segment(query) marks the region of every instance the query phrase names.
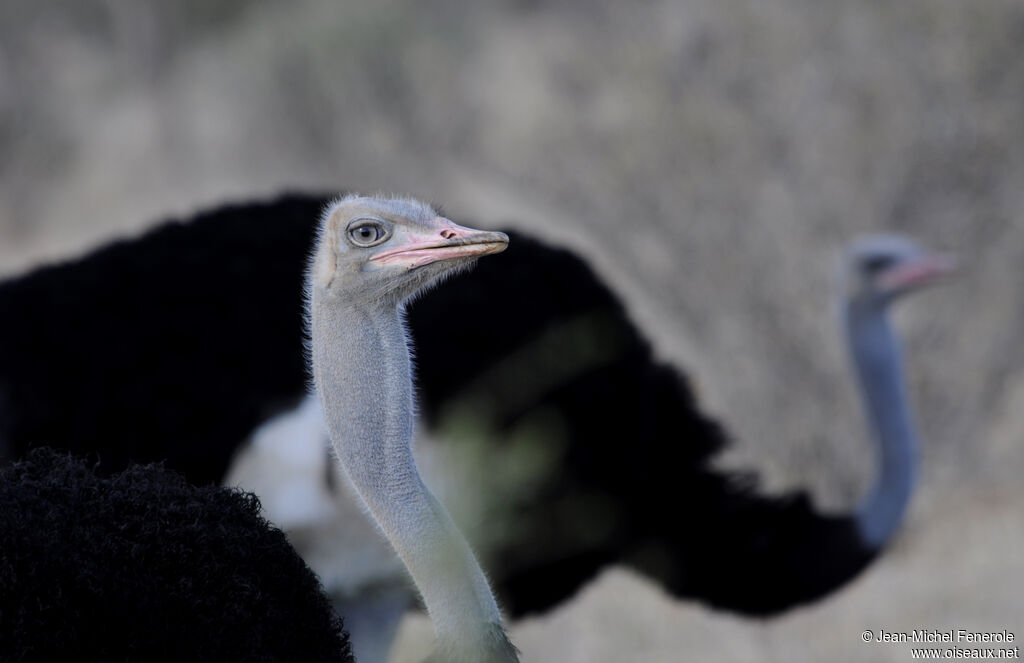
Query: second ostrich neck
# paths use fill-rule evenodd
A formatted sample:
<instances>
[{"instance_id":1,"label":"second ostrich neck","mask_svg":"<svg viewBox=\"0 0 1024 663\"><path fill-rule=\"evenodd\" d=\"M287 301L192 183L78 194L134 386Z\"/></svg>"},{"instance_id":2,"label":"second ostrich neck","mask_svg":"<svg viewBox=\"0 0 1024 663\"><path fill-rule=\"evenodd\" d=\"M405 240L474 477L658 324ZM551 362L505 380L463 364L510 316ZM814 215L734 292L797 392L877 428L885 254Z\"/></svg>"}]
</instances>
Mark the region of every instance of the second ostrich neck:
<instances>
[{"instance_id":1,"label":"second ostrich neck","mask_svg":"<svg viewBox=\"0 0 1024 663\"><path fill-rule=\"evenodd\" d=\"M872 547L881 547L897 529L909 503L915 480L916 452L916 436L911 415L903 372L903 362L900 344L883 307L851 303L847 309L846 328L851 358L857 377L870 427L879 446L879 470L876 481L859 508L857 519L862 537Z\"/></svg>"},{"instance_id":2,"label":"second ostrich neck","mask_svg":"<svg viewBox=\"0 0 1024 663\"><path fill-rule=\"evenodd\" d=\"M438 635L439 651L487 641L502 633L499 612L482 571L448 513L423 483L416 467L411 445L414 423L414 402L411 361L402 311L397 304L378 303L349 305L327 295L314 295L312 305L312 347L314 371L329 431L340 461L354 487L409 570L421 593Z\"/></svg>"}]
</instances>

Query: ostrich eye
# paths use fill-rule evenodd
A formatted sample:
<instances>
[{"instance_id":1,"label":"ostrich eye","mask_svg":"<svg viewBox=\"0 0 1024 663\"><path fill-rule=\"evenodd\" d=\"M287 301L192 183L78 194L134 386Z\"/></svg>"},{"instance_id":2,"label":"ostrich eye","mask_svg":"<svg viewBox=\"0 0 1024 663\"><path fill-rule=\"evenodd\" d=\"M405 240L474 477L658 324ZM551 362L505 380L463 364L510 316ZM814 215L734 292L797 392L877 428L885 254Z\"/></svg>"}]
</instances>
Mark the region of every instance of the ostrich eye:
<instances>
[{"instance_id":1,"label":"ostrich eye","mask_svg":"<svg viewBox=\"0 0 1024 663\"><path fill-rule=\"evenodd\" d=\"M873 256L865 260L862 264L863 270L868 274L875 274L889 267L895 262L893 256L879 255L877 256Z\"/></svg>"},{"instance_id":2,"label":"ostrich eye","mask_svg":"<svg viewBox=\"0 0 1024 663\"><path fill-rule=\"evenodd\" d=\"M353 244L362 247L369 247L380 243L388 237L388 231L381 223L376 221L363 219L353 222L349 227L347 231L348 237Z\"/></svg>"}]
</instances>

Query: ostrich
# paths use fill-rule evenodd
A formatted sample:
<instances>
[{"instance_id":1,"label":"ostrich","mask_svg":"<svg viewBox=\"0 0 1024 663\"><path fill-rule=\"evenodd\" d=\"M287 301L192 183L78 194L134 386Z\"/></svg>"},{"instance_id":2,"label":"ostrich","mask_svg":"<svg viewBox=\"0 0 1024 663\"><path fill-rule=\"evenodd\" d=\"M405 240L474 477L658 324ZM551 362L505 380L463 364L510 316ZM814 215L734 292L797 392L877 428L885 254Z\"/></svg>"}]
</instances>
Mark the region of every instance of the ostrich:
<instances>
[{"instance_id":1,"label":"ostrich","mask_svg":"<svg viewBox=\"0 0 1024 663\"><path fill-rule=\"evenodd\" d=\"M412 452L414 417L412 369L404 316L406 302L444 277L473 263L477 257L503 251L509 240L504 233L480 231L454 224L430 207L414 200L345 196L326 211L310 267L307 285L311 372L340 465L366 507L408 569L421 594L436 631L437 643L432 661L448 663L513 663L519 659L503 628L496 601L478 563L451 518L420 478Z\"/></svg>"},{"instance_id":2,"label":"ostrich","mask_svg":"<svg viewBox=\"0 0 1024 663\"><path fill-rule=\"evenodd\" d=\"M155 468L133 468L107 480L95 476L80 462L38 451L6 471L0 494L5 498L0 518L3 559L0 647L22 660L61 651L87 657L210 660L351 660L343 633L315 579L279 533L260 518L256 500L224 488L196 488ZM479 565L449 515L421 481L412 453L413 405L412 369L404 320L404 302L453 272L469 267L478 257L505 250L507 235L458 226L427 206L412 200L344 196L324 214L307 281L310 368L340 465L415 580L435 625L438 645L429 660L438 663L516 663L519 655L506 636L496 602ZM98 615L89 613L92 602L101 606Z\"/></svg>"},{"instance_id":3,"label":"ostrich","mask_svg":"<svg viewBox=\"0 0 1024 663\"><path fill-rule=\"evenodd\" d=\"M917 439L903 372L902 348L887 317L888 307L899 298L935 281L952 270L954 261L947 256L928 253L908 238L890 235L872 235L855 242L849 251L847 280L849 289L843 301L843 326L849 354L872 433L878 446L879 470L874 484L853 516L859 537L868 551L877 551L891 538L901 523L913 491L916 475Z\"/></svg>"},{"instance_id":4,"label":"ostrich","mask_svg":"<svg viewBox=\"0 0 1024 663\"><path fill-rule=\"evenodd\" d=\"M511 231L509 249L479 264L470 278L455 277L410 304L406 316L417 345L418 412L427 431L449 431L468 410L487 455L512 453L525 430L541 441L529 479L505 492L496 509L511 525L477 547L505 611L514 616L544 610L565 599L605 565L623 562L643 572L674 594L743 614L767 616L822 597L856 576L879 552L903 513L902 507L868 522L866 502L858 514L821 514L803 492L771 498L759 492L755 480L712 469L711 460L729 441L724 428L701 411L682 371L659 362L613 292L578 255ZM97 451L108 468L133 460L162 460L198 483L223 480L236 450L260 424L307 403L300 290L316 224L327 196L291 195L273 201L229 206L157 228L139 239L119 242L79 260L42 269L0 285L0 319L17 322L0 325L0 447L16 458L35 441L61 439L74 451ZM848 254L846 301L862 301L847 323L871 312L881 329L896 290L883 297L878 289L915 264L932 266L899 292L909 292L941 271L941 263L899 239L864 242ZM879 478L905 477L901 491L875 491L877 505L912 488L912 472L879 471ZM310 478L338 502L343 488L325 470ZM71 338L47 320L56 313L77 331ZM616 440L631 439L635 453L623 454ZM319 469L330 467L321 452Z\"/></svg>"},{"instance_id":5,"label":"ostrich","mask_svg":"<svg viewBox=\"0 0 1024 663\"><path fill-rule=\"evenodd\" d=\"M59 661L232 661L352 663L347 637L318 580L283 536L261 516L258 500L253 495L222 487L190 485L181 475L156 465L131 467L107 477L99 475L93 463L48 449L36 449L0 471L0 659L25 663Z\"/></svg>"}]
</instances>

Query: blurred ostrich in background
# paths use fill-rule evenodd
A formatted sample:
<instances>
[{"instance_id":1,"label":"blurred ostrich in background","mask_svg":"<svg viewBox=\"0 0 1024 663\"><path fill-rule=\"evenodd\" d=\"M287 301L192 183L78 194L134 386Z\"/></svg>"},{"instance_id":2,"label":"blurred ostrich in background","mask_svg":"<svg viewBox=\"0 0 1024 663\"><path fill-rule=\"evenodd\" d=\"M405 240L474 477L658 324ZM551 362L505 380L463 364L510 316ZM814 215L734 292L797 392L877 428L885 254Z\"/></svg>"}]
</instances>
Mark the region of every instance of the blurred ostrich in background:
<instances>
[{"instance_id":1,"label":"blurred ostrich in background","mask_svg":"<svg viewBox=\"0 0 1024 663\"><path fill-rule=\"evenodd\" d=\"M509 250L415 301L407 311L415 347L420 413L429 438L469 440L456 449L515 468L508 479L496 479L495 499L479 510L486 518L477 546L502 605L513 616L547 609L569 596L606 564L625 563L650 576L674 594L745 614L770 615L825 595L862 571L898 528L914 485L914 432L902 378L898 344L885 318L888 303L946 271L946 263L901 238L874 238L855 245L847 255L844 329L879 455L877 482L856 512L841 516L819 513L804 493L773 497L759 494L755 480L714 470L709 462L728 442L721 426L701 412L684 374L658 361L614 294L578 255L511 232ZM399 566L369 553L369 579L355 579L319 564L343 538L327 534L350 495L326 458L327 439L316 404L305 399L301 295L303 271L326 196L290 195L271 202L229 206L157 228L141 238L114 244L77 261L41 269L0 286L0 317L15 322L0 329L0 439L11 458L41 440L63 440L71 450L96 452L111 470L131 460L163 460L195 482L238 482L262 494L268 516L285 528L344 607L358 649L363 632L355 606L367 605L368 629L389 632L413 598ZM297 474L276 479L259 465L262 458L282 470L288 457ZM47 322L56 316L76 333L68 338ZM443 452L446 441L421 446L422 454ZM255 430L258 444L242 448Z\"/></svg>"}]
</instances>

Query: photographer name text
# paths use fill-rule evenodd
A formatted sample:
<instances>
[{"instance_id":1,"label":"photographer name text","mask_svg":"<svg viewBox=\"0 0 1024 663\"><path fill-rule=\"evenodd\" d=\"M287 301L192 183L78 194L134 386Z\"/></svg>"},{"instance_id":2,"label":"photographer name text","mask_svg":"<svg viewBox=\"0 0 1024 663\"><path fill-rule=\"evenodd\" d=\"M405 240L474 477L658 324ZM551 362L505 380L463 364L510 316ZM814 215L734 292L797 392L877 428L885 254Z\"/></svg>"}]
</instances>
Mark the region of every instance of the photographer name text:
<instances>
[{"instance_id":1,"label":"photographer name text","mask_svg":"<svg viewBox=\"0 0 1024 663\"><path fill-rule=\"evenodd\" d=\"M951 629L947 630L929 629L915 629L908 632L888 631L881 629L874 631L866 631L864 641L872 640L876 642L950 643L1010 643L1015 641L1015 634L1005 629L998 631L970 631L966 629Z\"/></svg>"}]
</instances>

